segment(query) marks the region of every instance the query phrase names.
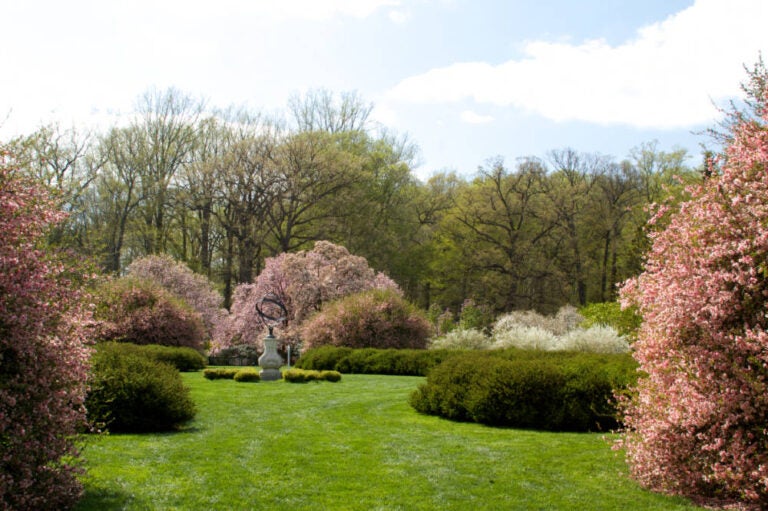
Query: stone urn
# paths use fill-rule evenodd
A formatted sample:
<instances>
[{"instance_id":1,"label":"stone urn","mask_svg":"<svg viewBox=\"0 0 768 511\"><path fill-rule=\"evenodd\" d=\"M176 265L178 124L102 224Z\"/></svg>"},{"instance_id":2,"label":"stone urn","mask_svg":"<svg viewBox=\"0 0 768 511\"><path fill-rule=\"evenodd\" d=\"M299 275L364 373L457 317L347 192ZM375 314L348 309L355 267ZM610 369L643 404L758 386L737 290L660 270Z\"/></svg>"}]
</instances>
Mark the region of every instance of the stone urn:
<instances>
[{"instance_id":1,"label":"stone urn","mask_svg":"<svg viewBox=\"0 0 768 511\"><path fill-rule=\"evenodd\" d=\"M277 340L270 331L269 335L263 339L265 350L258 360L258 364L261 369L259 373L262 381L272 381L281 379L282 375L280 368L283 364L283 360L277 351Z\"/></svg>"}]
</instances>

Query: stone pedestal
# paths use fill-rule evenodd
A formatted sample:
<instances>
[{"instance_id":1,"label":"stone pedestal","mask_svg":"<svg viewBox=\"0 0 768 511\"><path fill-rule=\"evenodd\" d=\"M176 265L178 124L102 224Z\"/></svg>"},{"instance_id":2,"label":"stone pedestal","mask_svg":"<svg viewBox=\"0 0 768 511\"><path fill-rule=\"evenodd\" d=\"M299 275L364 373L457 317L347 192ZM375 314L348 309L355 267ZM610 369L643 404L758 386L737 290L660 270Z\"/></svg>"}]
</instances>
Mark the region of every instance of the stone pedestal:
<instances>
[{"instance_id":1,"label":"stone pedestal","mask_svg":"<svg viewBox=\"0 0 768 511\"><path fill-rule=\"evenodd\" d=\"M264 340L264 345L265 349L263 354L259 357L258 362L259 365L262 369L259 374L262 381L270 381L282 379L282 375L280 368L283 364L282 358L277 351L277 339L270 333Z\"/></svg>"}]
</instances>

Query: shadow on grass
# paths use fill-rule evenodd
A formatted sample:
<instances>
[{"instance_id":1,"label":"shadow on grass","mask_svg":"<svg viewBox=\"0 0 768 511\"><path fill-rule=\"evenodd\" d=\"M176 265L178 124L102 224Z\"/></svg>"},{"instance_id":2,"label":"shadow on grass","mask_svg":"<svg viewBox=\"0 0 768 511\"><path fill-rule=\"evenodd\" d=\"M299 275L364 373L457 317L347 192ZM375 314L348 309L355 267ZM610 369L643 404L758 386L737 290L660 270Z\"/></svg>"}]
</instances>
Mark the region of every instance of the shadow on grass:
<instances>
[{"instance_id":1,"label":"shadow on grass","mask_svg":"<svg viewBox=\"0 0 768 511\"><path fill-rule=\"evenodd\" d=\"M104 511L124 509L130 504L134 505L139 504L138 508L143 508L135 497L124 491L114 489L95 486L91 486L86 482L84 496L73 509L76 511Z\"/></svg>"}]
</instances>

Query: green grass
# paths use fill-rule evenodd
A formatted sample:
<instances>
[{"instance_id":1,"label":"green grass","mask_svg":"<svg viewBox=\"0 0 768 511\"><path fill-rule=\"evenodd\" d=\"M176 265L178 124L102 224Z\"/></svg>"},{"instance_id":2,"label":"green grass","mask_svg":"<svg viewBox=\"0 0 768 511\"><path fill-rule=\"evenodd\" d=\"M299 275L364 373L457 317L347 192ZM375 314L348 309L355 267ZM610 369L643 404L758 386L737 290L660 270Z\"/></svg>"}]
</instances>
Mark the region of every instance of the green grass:
<instances>
[{"instance_id":1,"label":"green grass","mask_svg":"<svg viewBox=\"0 0 768 511\"><path fill-rule=\"evenodd\" d=\"M179 433L147 435L107 435L89 438L84 454L86 461L85 496L76 510L366 510L672 510L699 509L683 500L646 492L627 478L624 462L600 434L560 434L492 428L419 415L408 406L408 395L424 379L412 377L345 375L340 383L291 384L284 382L239 383L229 380L208 381L199 373L183 374L199 410L197 418Z\"/></svg>"}]
</instances>

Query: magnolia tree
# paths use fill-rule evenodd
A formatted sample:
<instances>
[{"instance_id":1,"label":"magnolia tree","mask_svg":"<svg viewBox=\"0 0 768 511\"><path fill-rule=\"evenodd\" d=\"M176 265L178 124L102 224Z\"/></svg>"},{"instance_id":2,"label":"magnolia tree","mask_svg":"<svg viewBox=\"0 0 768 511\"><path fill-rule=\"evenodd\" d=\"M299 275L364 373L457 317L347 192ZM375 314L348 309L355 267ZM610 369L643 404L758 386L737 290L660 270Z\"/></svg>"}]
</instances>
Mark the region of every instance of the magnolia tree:
<instances>
[{"instance_id":1,"label":"magnolia tree","mask_svg":"<svg viewBox=\"0 0 768 511\"><path fill-rule=\"evenodd\" d=\"M624 420L627 430L623 440L632 472L641 483L655 490L724 502L729 500L764 510L768 505L768 129L768 115L763 107L757 112L763 118L746 120L733 127L733 136L717 171L700 186L690 189L690 199L675 212L659 211L656 220L667 214L668 227L654 236L644 273L627 283L621 292L624 305L637 305L644 321L633 349L645 377L640 379L634 396L624 404ZM768 97L759 98L765 106Z\"/></svg>"},{"instance_id":2,"label":"magnolia tree","mask_svg":"<svg viewBox=\"0 0 768 511\"><path fill-rule=\"evenodd\" d=\"M207 331L210 336L216 327L227 314L227 310L222 307L223 298L208 279L201 275L195 273L185 265L166 255L151 255L134 260L126 269L129 275L142 279L153 281L177 297L182 299L191 307L200 314Z\"/></svg>"},{"instance_id":3,"label":"magnolia tree","mask_svg":"<svg viewBox=\"0 0 768 511\"><path fill-rule=\"evenodd\" d=\"M365 258L350 254L346 248L326 241L318 241L312 250L293 253L283 253L275 257L266 259L263 270L252 284L240 284L235 290L230 314L216 330L212 352L234 345L245 344L261 348L265 327L256 310L259 301L268 294L275 294L285 305L288 313L285 326L280 332L280 337L283 342L295 345L299 340L298 328L313 314L319 311L324 304L351 294L372 289L391 289L400 292L396 283L384 274L375 272L368 264Z\"/></svg>"},{"instance_id":4,"label":"magnolia tree","mask_svg":"<svg viewBox=\"0 0 768 511\"><path fill-rule=\"evenodd\" d=\"M82 491L76 477L79 470L75 463L79 452L73 439L86 422L84 403L89 353L84 332L90 314L81 304L80 284L84 279L76 270L35 248L48 228L63 219L46 193L22 176L12 157L0 147L0 509L63 509L72 506Z\"/></svg>"}]
</instances>

